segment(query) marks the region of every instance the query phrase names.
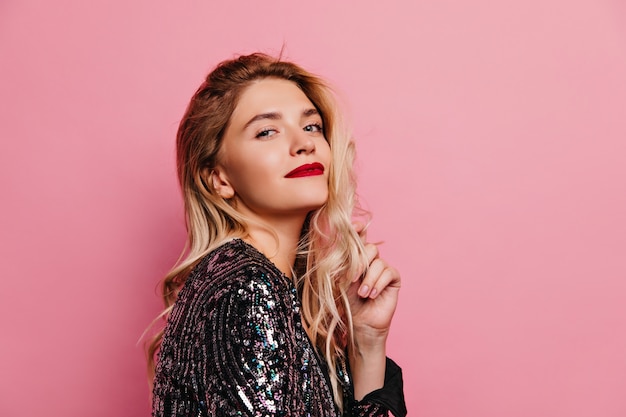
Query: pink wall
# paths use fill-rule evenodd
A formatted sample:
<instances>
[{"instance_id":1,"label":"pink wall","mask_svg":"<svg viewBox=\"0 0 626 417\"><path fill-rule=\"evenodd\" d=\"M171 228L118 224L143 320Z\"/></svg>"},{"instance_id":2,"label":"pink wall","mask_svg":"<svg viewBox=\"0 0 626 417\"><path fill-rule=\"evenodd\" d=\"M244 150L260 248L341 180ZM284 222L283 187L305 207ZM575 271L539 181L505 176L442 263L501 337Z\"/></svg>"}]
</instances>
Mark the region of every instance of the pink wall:
<instances>
[{"instance_id":1,"label":"pink wall","mask_svg":"<svg viewBox=\"0 0 626 417\"><path fill-rule=\"evenodd\" d=\"M295 2L193 1L4 1L0 2L0 163L1 177L0 256L4 280L0 305L0 416L8 417L36 416L148 416L148 391L138 336L161 307L154 286L176 259L184 238L180 201L174 176L173 135L187 101L209 67L237 52L277 51L285 43L287 56L332 80L348 102L360 151L361 194L375 215L371 236L387 241L381 251L403 272L404 288L391 340L391 354L404 366L409 415L425 417L626 416L626 33L626 6L619 0L532 0L511 2L446 0L414 2L340 1Z\"/></svg>"}]
</instances>

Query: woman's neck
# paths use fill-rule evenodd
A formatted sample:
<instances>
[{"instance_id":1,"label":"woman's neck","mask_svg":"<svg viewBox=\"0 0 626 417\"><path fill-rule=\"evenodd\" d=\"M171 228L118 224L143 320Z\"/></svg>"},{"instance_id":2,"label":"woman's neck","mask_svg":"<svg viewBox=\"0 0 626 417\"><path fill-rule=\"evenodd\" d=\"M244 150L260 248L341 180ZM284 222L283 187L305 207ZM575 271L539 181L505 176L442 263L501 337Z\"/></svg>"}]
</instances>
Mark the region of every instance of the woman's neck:
<instances>
[{"instance_id":1,"label":"woman's neck","mask_svg":"<svg viewBox=\"0 0 626 417\"><path fill-rule=\"evenodd\" d=\"M261 252L271 261L288 277L292 278L292 269L295 261L296 253L300 237L304 219L300 218L294 219L283 219L279 222L270 225L272 232L267 228L256 225L250 225L249 234L244 240Z\"/></svg>"}]
</instances>

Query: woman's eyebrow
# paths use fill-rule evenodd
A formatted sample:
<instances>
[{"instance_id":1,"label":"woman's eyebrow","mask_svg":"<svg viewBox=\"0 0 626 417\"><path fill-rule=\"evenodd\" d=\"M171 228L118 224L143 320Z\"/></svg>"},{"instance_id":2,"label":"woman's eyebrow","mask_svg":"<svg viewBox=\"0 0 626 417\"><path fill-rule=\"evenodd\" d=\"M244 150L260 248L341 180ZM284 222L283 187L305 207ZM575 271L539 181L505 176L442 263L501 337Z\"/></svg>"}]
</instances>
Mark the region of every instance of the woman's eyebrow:
<instances>
[{"instance_id":1,"label":"woman's eyebrow","mask_svg":"<svg viewBox=\"0 0 626 417\"><path fill-rule=\"evenodd\" d=\"M243 130L247 128L253 123L257 121L266 119L273 120L278 120L282 118L282 114L279 112L270 112L258 114L253 117L244 125ZM309 117L315 115L319 115L318 109L314 108L309 108L302 111L302 117Z\"/></svg>"},{"instance_id":2,"label":"woman's eyebrow","mask_svg":"<svg viewBox=\"0 0 626 417\"><path fill-rule=\"evenodd\" d=\"M315 108L311 108L309 109L305 109L302 114L303 117L308 117L314 115L319 115L319 111Z\"/></svg>"},{"instance_id":3,"label":"woman's eyebrow","mask_svg":"<svg viewBox=\"0 0 626 417\"><path fill-rule=\"evenodd\" d=\"M245 124L243 129L245 130L248 126L257 121L266 119L273 120L277 120L282 118L282 114L278 112L270 112L268 113L264 113L258 114L253 117Z\"/></svg>"}]
</instances>

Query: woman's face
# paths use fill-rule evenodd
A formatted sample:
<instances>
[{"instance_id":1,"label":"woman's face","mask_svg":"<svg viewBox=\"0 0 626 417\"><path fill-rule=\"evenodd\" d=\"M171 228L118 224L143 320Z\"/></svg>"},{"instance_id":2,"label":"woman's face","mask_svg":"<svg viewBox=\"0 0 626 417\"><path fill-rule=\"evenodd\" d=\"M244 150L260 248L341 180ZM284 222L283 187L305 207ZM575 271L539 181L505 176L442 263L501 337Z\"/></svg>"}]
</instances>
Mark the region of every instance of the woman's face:
<instances>
[{"instance_id":1,"label":"woman's face","mask_svg":"<svg viewBox=\"0 0 626 417\"><path fill-rule=\"evenodd\" d=\"M328 200L328 174L331 160L330 147L323 134L322 119L311 102L295 83L281 79L267 78L256 82L243 91L224 135L216 166L212 177L213 185L223 198L234 198L234 207L244 215L268 222L284 219L288 216L301 216L322 206Z\"/></svg>"}]
</instances>

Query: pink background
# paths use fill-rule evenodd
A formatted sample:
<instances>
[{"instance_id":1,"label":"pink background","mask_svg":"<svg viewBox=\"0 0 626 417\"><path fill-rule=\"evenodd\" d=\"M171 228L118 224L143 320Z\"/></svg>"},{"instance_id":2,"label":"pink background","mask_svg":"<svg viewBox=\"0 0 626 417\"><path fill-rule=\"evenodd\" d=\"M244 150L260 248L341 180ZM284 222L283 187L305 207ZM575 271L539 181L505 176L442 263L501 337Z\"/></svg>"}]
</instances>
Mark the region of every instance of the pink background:
<instances>
[{"instance_id":1,"label":"pink background","mask_svg":"<svg viewBox=\"0 0 626 417\"><path fill-rule=\"evenodd\" d=\"M622 0L430 1L312 1L47 1L0 1L0 157L1 189L0 415L4 417L39 416L148 416L149 410L147 382L139 336L161 307L154 287L176 259L184 239L181 205L174 173L174 133L187 101L210 67L234 54L260 50L273 53L285 46L285 55L335 83L348 106L359 147L360 193L375 216L371 237L387 241L381 251L403 273L404 285L390 343L390 353L404 368L409 415L424 417L625 416L626 410L626 7Z\"/></svg>"}]
</instances>

